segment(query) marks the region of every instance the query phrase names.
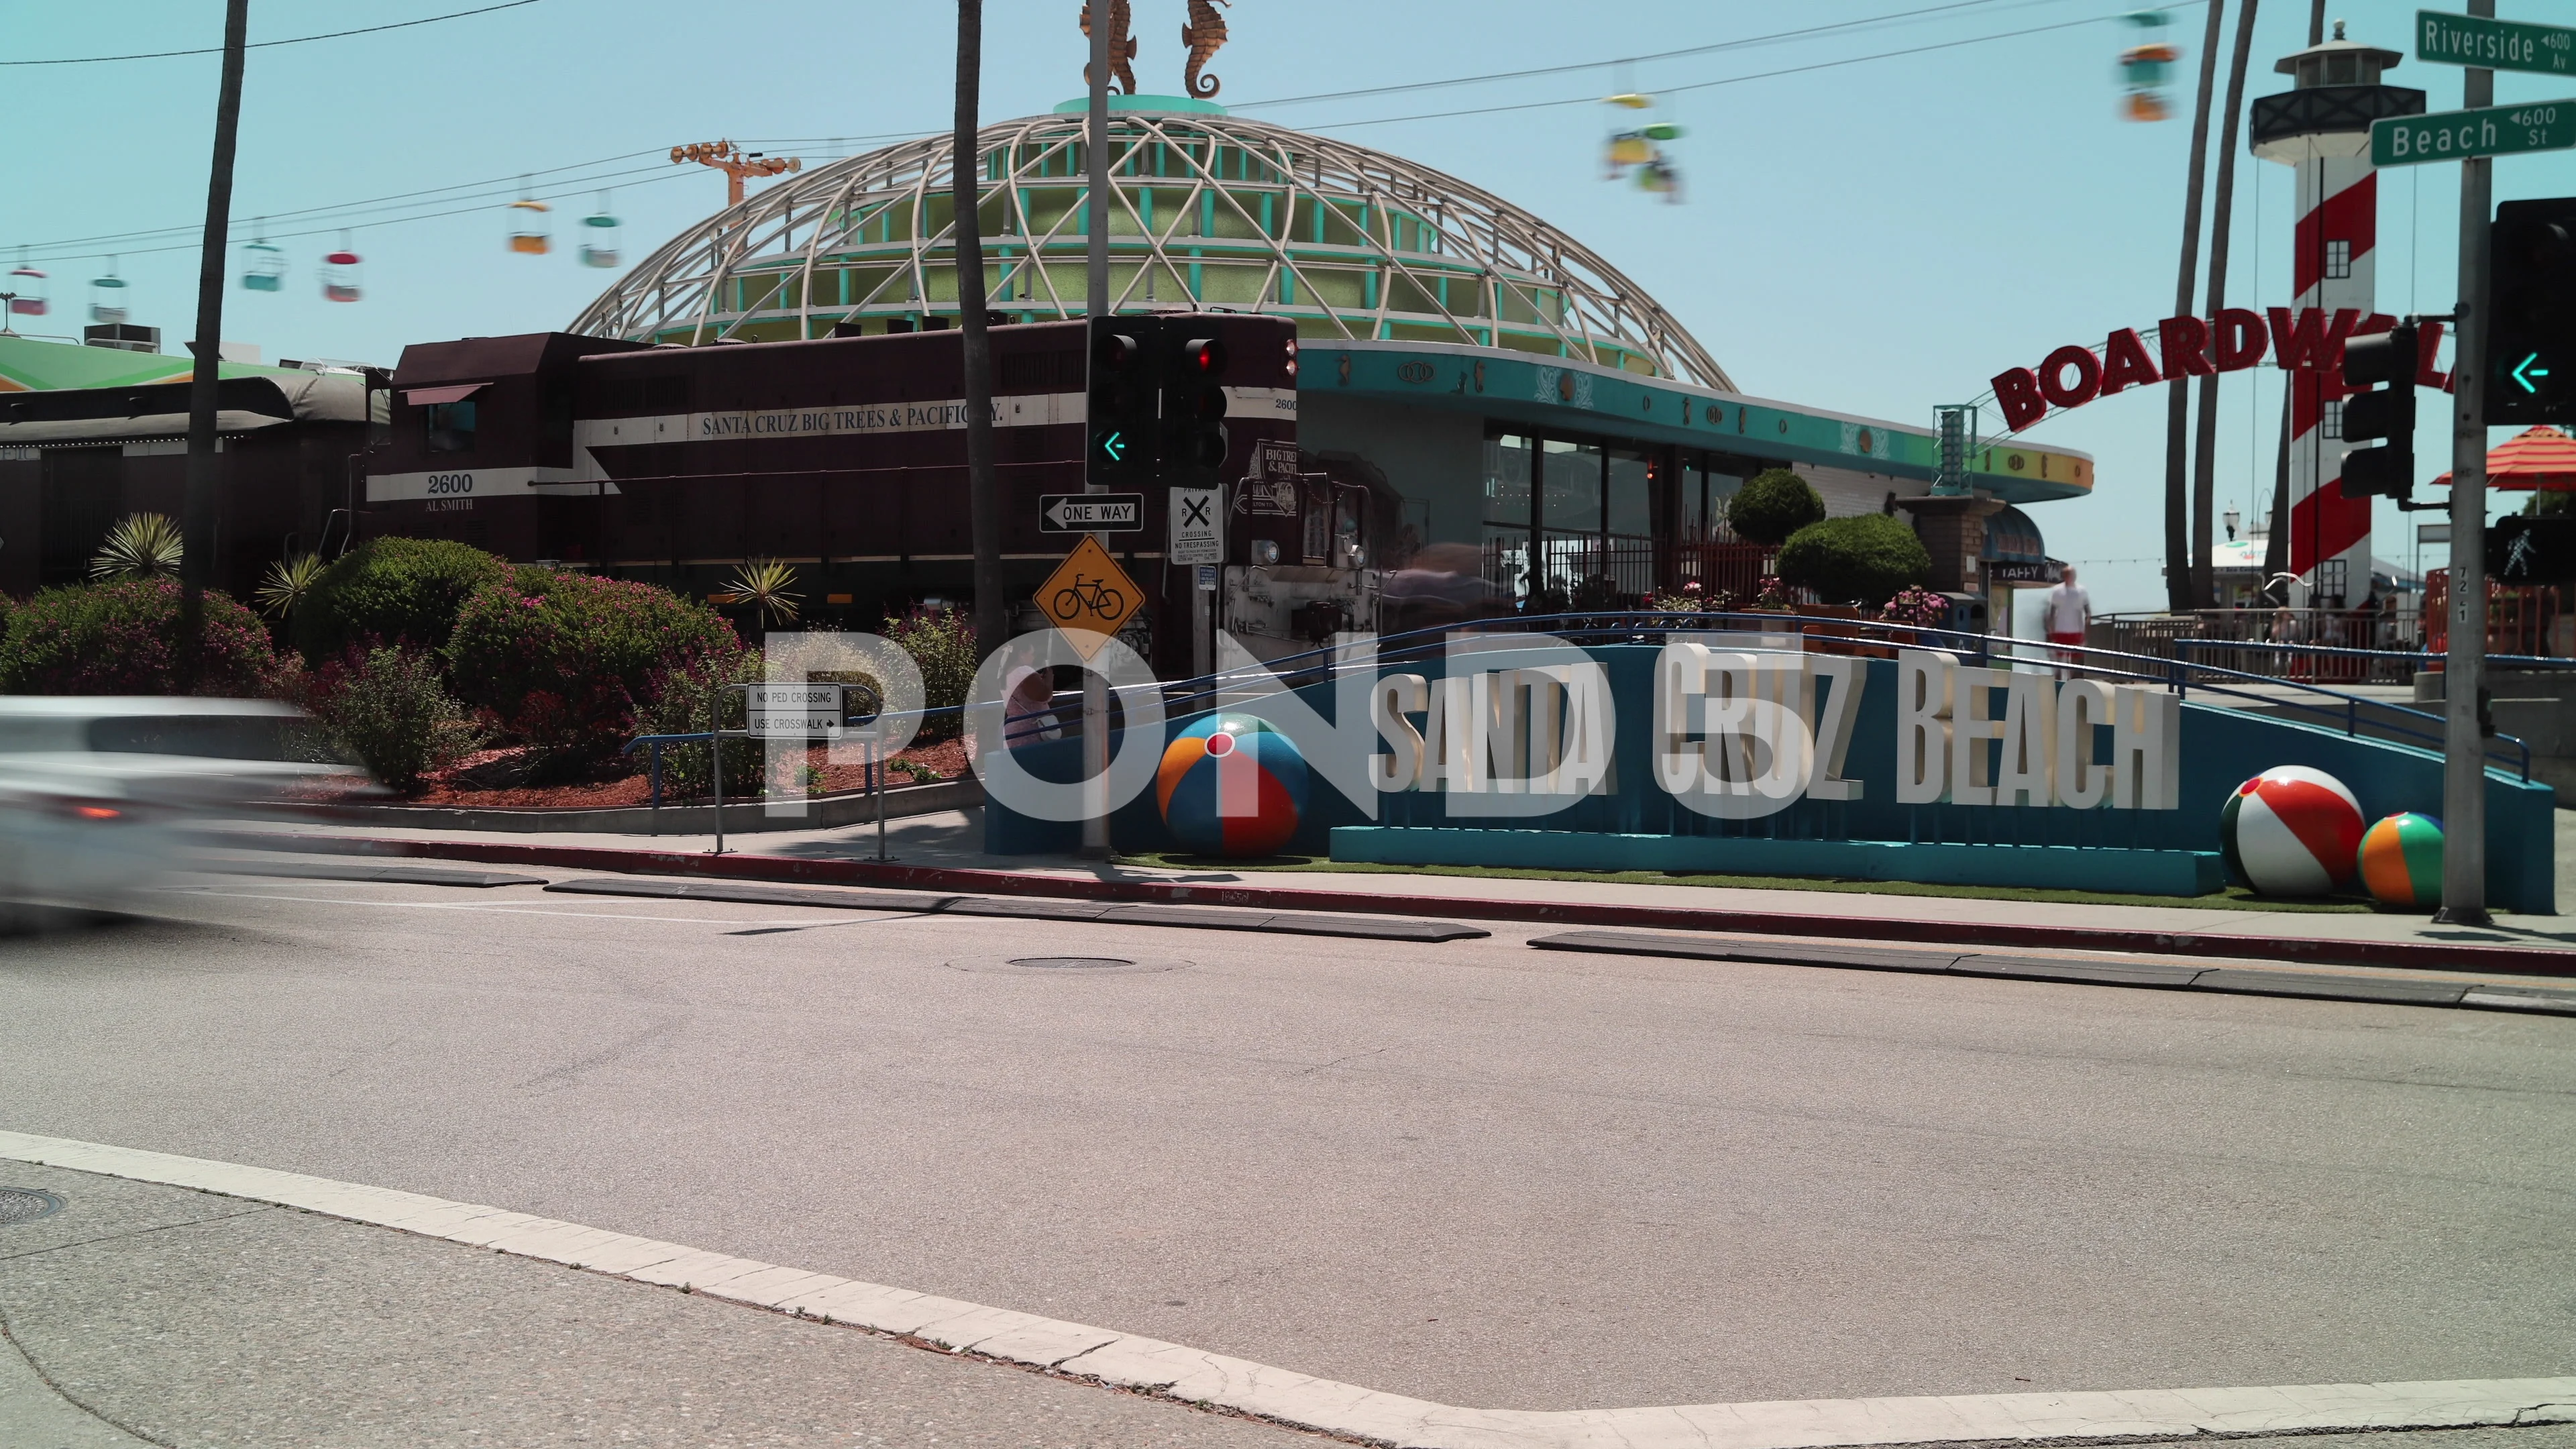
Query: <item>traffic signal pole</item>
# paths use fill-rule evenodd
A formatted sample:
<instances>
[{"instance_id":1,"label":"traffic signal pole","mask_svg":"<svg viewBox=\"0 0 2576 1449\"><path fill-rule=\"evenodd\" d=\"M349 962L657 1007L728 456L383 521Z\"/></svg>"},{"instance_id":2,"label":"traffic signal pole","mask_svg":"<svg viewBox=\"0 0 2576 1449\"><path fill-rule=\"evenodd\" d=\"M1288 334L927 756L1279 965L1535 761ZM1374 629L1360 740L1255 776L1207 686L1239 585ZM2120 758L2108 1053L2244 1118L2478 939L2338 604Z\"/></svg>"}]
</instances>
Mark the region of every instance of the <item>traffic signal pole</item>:
<instances>
[{"instance_id":1,"label":"traffic signal pole","mask_svg":"<svg viewBox=\"0 0 2576 1449\"><path fill-rule=\"evenodd\" d=\"M1110 192L1108 97L1112 41L1106 0L1095 0L1100 12L1090 27L1091 61L1088 72L1087 152L1087 315L1094 318L1110 316L1108 248ZM1084 675L1081 737L1086 781L1086 807L1081 853L1103 858L1111 852L1106 803L1110 751L1108 693L1104 675L1093 669ZM1086 492L1107 491L1097 480L1088 480ZM1105 547L1109 539L1096 532L1090 536Z\"/></svg>"},{"instance_id":2,"label":"traffic signal pole","mask_svg":"<svg viewBox=\"0 0 2576 1449\"><path fill-rule=\"evenodd\" d=\"M2478 156L2461 162L2459 264L2451 504L2451 537L2445 677L2444 876L2438 922L2486 925L2484 798L2485 736L2481 712L2488 605L2484 555L2487 352L2490 333L2490 236L2492 159ZM2472 109L2493 105L2493 69L2471 67L2464 72L2464 107ZM2492 19L2495 0L2468 0L2467 14Z\"/></svg>"}]
</instances>

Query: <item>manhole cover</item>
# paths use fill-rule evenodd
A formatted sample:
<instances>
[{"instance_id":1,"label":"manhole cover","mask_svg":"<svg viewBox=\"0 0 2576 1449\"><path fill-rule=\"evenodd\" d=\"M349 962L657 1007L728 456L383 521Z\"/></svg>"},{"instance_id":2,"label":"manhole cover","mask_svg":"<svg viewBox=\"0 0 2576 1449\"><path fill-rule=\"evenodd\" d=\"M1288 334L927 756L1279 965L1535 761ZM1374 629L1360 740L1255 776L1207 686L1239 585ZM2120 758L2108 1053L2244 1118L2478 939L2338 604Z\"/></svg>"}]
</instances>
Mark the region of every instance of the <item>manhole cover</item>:
<instances>
[{"instance_id":1,"label":"manhole cover","mask_svg":"<svg viewBox=\"0 0 2576 1449\"><path fill-rule=\"evenodd\" d=\"M63 1204L58 1196L39 1190L0 1187L0 1226L27 1222L47 1217L60 1210Z\"/></svg>"},{"instance_id":2,"label":"manhole cover","mask_svg":"<svg viewBox=\"0 0 2576 1449\"><path fill-rule=\"evenodd\" d=\"M945 963L950 969L1006 975L1068 977L1100 977L1168 972L1188 969L1193 963L1183 959L1151 956L1051 955L1003 956L999 955L957 958Z\"/></svg>"},{"instance_id":3,"label":"manhole cover","mask_svg":"<svg viewBox=\"0 0 2576 1449\"><path fill-rule=\"evenodd\" d=\"M1069 956L1034 956L1010 959L1009 964L1020 967L1038 969L1118 969L1134 967L1138 962L1128 958Z\"/></svg>"}]
</instances>

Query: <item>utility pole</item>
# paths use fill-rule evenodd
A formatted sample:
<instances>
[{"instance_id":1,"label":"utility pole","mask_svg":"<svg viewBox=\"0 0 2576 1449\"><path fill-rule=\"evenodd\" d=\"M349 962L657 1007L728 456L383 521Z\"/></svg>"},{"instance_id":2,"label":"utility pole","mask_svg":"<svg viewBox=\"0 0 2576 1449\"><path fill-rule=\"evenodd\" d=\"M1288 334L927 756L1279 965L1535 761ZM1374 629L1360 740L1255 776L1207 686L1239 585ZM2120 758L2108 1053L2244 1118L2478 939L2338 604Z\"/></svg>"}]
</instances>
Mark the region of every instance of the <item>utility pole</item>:
<instances>
[{"instance_id":1,"label":"utility pole","mask_svg":"<svg viewBox=\"0 0 2576 1449\"><path fill-rule=\"evenodd\" d=\"M2244 90L2259 0L2242 0L2228 79L2216 177L2205 315L2215 318L2224 307L2229 259L2236 150L2244 107ZM2214 607L2213 562L2219 375L2213 371L2201 380L2200 410L2196 422L2191 520L2192 590L2195 607Z\"/></svg>"},{"instance_id":2,"label":"utility pole","mask_svg":"<svg viewBox=\"0 0 2576 1449\"><path fill-rule=\"evenodd\" d=\"M2168 389L2165 520L2168 609L2176 614L2201 606L2192 586L2197 571L2191 550L2188 432L2189 393L2187 384L2179 381ZM2183 236L2174 316L2192 316L2201 227L2209 120L2224 0L2209 0L2189 161Z\"/></svg>"},{"instance_id":3,"label":"utility pole","mask_svg":"<svg viewBox=\"0 0 2576 1449\"><path fill-rule=\"evenodd\" d=\"M182 589L179 650L182 687L190 693L197 687L202 663L203 593L212 575L218 515L218 439L219 377L228 223L234 175L240 98L246 53L248 0L228 0L206 217L202 238L198 304L192 366L183 517Z\"/></svg>"},{"instance_id":4,"label":"utility pole","mask_svg":"<svg viewBox=\"0 0 2576 1449\"><path fill-rule=\"evenodd\" d=\"M1107 0L1094 0L1098 13L1088 27L1092 58L1088 69L1086 230L1087 252L1086 311L1090 318L1102 318L1113 314L1109 292L1108 235L1112 200L1108 100L1113 40ZM1083 825L1082 851L1086 856L1105 857L1111 852L1106 806L1109 759L1109 702L1105 677L1095 669L1084 673L1081 738L1083 745L1087 808ZM1094 532L1092 539L1106 548L1110 542L1106 535ZM1107 491L1096 481L1087 483L1086 492Z\"/></svg>"},{"instance_id":5,"label":"utility pole","mask_svg":"<svg viewBox=\"0 0 2576 1449\"><path fill-rule=\"evenodd\" d=\"M2475 156L2461 162L2458 299L2457 303L2449 587L2445 678L2444 877L2438 923L2483 925L2491 922L2485 903L2485 733L2482 703L2488 600L2483 548L2486 506L2484 395L2487 386L2492 158ZM2493 105L2493 69L2471 67L2464 72L2464 107L2472 109ZM2493 19L2494 0L2468 0L2468 15Z\"/></svg>"},{"instance_id":6,"label":"utility pole","mask_svg":"<svg viewBox=\"0 0 2576 1449\"><path fill-rule=\"evenodd\" d=\"M992 383L979 212L981 159L978 141L980 94L981 0L959 0L954 125L952 143L953 250L960 316L976 630L979 649L988 653L1006 642L1010 618L1000 551L1000 501L992 438ZM994 740L986 748L1000 748L1003 742Z\"/></svg>"}]
</instances>

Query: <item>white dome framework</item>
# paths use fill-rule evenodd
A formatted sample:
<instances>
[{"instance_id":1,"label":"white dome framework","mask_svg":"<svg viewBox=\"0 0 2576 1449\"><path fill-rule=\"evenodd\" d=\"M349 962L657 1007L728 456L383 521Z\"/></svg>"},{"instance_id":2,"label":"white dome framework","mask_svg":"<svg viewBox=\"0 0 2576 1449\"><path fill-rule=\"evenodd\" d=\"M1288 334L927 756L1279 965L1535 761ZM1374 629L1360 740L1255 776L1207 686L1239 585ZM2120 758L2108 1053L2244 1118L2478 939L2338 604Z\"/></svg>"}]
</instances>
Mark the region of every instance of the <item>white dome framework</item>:
<instances>
[{"instance_id":1,"label":"white dome framework","mask_svg":"<svg viewBox=\"0 0 2576 1449\"><path fill-rule=\"evenodd\" d=\"M1549 223L1467 182L1378 151L1234 117L1203 101L1122 96L1112 122L1111 288L1116 312L1204 307L1293 317L1305 339L1420 341L1513 349L1732 391L1733 382L1690 334L1627 277ZM657 249L573 321L575 332L661 342L772 341L942 325L957 314L948 139L911 141L816 168L723 211ZM984 128L982 213L989 307L1018 322L1077 318L1087 311L1084 118L1076 109Z\"/></svg>"}]
</instances>

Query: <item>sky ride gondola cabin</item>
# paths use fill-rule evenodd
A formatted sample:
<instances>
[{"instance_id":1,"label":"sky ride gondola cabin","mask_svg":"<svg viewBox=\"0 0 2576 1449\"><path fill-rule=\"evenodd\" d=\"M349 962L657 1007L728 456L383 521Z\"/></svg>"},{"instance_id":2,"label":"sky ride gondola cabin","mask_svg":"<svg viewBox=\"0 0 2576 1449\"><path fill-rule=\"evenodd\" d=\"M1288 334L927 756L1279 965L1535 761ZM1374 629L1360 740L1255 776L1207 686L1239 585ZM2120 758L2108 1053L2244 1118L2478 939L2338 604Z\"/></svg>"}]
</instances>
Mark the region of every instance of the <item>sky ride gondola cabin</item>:
<instances>
[{"instance_id":1,"label":"sky ride gondola cabin","mask_svg":"<svg viewBox=\"0 0 2576 1449\"><path fill-rule=\"evenodd\" d=\"M603 197L601 210L585 218L579 257L583 265L596 268L614 268L620 264L619 236L620 220L608 211Z\"/></svg>"},{"instance_id":2,"label":"sky ride gondola cabin","mask_svg":"<svg viewBox=\"0 0 2576 1449\"><path fill-rule=\"evenodd\" d=\"M22 262L9 276L6 290L11 293L7 310L10 315L34 317L48 315L50 284L48 274Z\"/></svg>"},{"instance_id":3,"label":"sky ride gondola cabin","mask_svg":"<svg viewBox=\"0 0 2576 1449\"><path fill-rule=\"evenodd\" d=\"M339 303L354 303L361 299L361 257L351 249L345 234L339 248L323 257L322 290L326 300Z\"/></svg>"},{"instance_id":4,"label":"sky ride gondola cabin","mask_svg":"<svg viewBox=\"0 0 2576 1449\"><path fill-rule=\"evenodd\" d=\"M90 317L93 324L112 325L126 322L132 314L128 283L115 273L115 262L112 258L109 274L93 279L91 283Z\"/></svg>"},{"instance_id":5,"label":"sky ride gondola cabin","mask_svg":"<svg viewBox=\"0 0 2576 1449\"><path fill-rule=\"evenodd\" d=\"M288 265L284 250L259 239L245 246L240 285L244 290L272 293L280 292Z\"/></svg>"},{"instance_id":6,"label":"sky ride gondola cabin","mask_svg":"<svg viewBox=\"0 0 2576 1449\"><path fill-rule=\"evenodd\" d=\"M512 229L507 236L507 247L513 254L544 255L551 251L551 235L544 215L552 209L547 203L523 197L509 205L514 214Z\"/></svg>"}]
</instances>

